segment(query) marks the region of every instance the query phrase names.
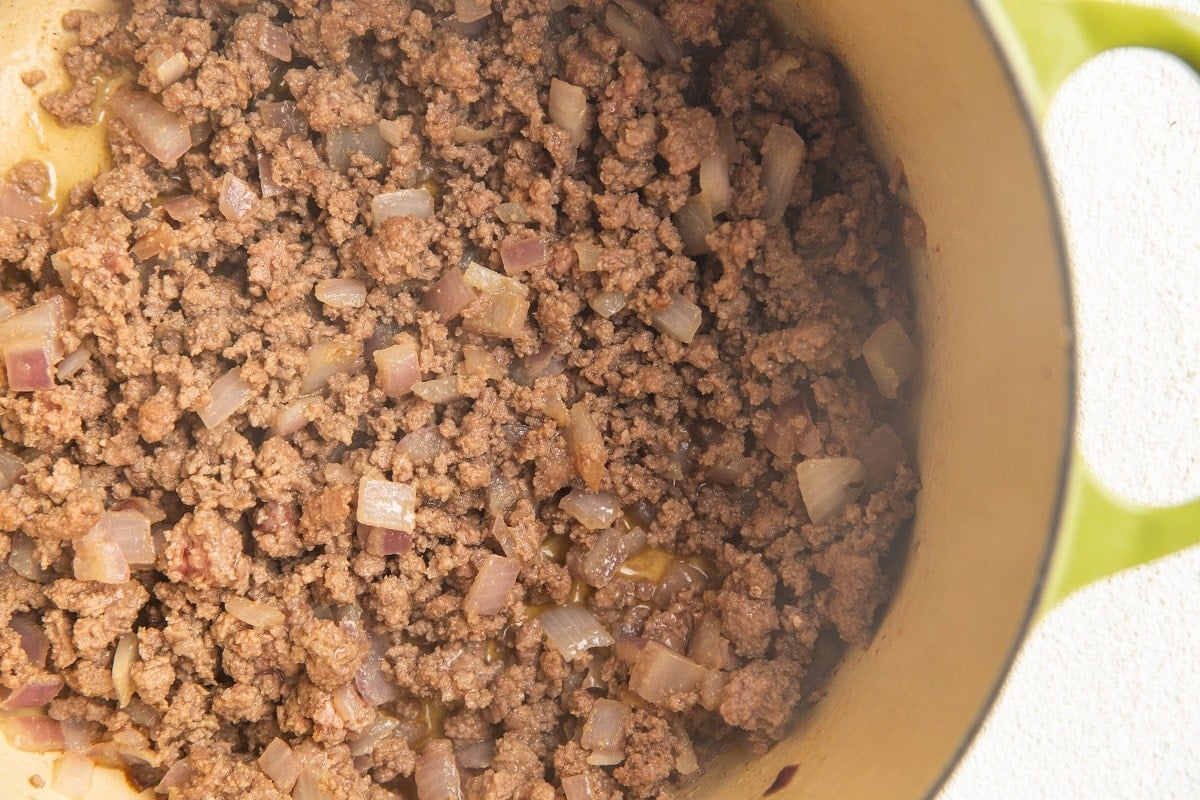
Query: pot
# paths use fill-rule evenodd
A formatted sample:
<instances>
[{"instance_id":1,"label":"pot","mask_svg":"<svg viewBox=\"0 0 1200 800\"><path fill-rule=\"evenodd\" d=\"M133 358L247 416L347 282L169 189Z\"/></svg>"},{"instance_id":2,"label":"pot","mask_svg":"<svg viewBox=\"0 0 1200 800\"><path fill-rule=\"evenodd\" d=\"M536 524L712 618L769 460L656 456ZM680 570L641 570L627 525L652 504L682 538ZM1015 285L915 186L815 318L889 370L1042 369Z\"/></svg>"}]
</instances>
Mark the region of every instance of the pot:
<instances>
[{"instance_id":1,"label":"pot","mask_svg":"<svg viewBox=\"0 0 1200 800\"><path fill-rule=\"evenodd\" d=\"M1068 276L1060 230L1036 124L1057 84L1088 57L1114 46L1147 45L1173 52L1200 68L1200 21L1174 12L1088 0L915 0L905 3L768 0L783 30L831 49L845 65L850 88L881 164L903 161L912 203L925 220L930 247L914 256L913 281L924 360L914 406L920 433L918 460L923 482L908 562L870 648L851 652L828 684L826 699L800 715L790 736L763 756L732 745L711 762L691 797L914 798L936 791L977 729L1031 623L1066 594L1091 580L1200 541L1200 503L1169 510L1132 509L1099 488L1072 450L1074 364ZM0 146L0 165L34 155L53 163L60 192L104 168L103 128L63 131L38 111L18 73L35 65L52 76L36 93L55 87L58 55L68 42L58 23L67 8L107 5L107 0L54 0L0 6L0 96L10 121ZM0 746L0 792L6 797L58 797L27 782L35 773L49 780L51 759ZM119 775L99 769L90 798L133 796Z\"/></svg>"}]
</instances>

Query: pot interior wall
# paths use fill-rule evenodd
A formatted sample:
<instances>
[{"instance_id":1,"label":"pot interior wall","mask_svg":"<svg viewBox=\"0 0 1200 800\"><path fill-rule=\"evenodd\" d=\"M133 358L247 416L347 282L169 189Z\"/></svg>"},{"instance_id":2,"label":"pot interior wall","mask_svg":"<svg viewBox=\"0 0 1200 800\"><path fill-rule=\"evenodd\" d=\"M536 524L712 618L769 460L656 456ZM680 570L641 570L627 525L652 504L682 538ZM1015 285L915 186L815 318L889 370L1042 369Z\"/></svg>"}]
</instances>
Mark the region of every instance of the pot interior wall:
<instances>
[{"instance_id":1,"label":"pot interior wall","mask_svg":"<svg viewBox=\"0 0 1200 800\"><path fill-rule=\"evenodd\" d=\"M923 366L914 386L922 481L912 552L893 601L869 650L851 653L830 683L826 699L802 716L791 736L762 757L733 746L708 766L708 776L691 793L693 797L759 798L785 766L798 765L790 784L772 798L915 798L929 791L953 759L984 708L1023 630L1054 525L1069 428L1070 355L1066 292L1053 214L1036 148L1012 87L976 11L964 0L914 0L898 4L825 0L771 1L772 12L788 32L830 48L844 63L883 165L902 158L914 205L927 224L929 248L913 260ZM9 111L0 143L0 165L9 166L20 153L49 157L64 188L97 170L104 161L99 130L63 134L37 111L17 73L35 63L53 74L50 54L64 9L97 4L96 0L0 4L0 99ZM27 781L33 773L50 777L49 758L21 754L0 743L0 794L6 797L57 797L50 789L34 790ZM101 774L90 797L112 800L132 794L119 776Z\"/></svg>"}]
</instances>

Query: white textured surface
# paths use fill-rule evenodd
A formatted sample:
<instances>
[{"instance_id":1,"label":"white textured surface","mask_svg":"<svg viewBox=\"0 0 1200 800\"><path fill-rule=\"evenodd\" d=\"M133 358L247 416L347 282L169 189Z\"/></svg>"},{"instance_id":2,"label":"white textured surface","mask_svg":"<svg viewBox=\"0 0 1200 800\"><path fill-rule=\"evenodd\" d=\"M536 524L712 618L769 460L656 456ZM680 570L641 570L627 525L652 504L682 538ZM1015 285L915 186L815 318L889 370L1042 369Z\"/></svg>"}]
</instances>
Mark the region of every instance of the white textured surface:
<instances>
[{"instance_id":1,"label":"white textured surface","mask_svg":"<svg viewBox=\"0 0 1200 800\"><path fill-rule=\"evenodd\" d=\"M1079 438L1084 455L1111 489L1131 499L1160 505L1200 496L1200 80L1176 60L1142 51L1122 51L1097 58L1073 75L1054 102L1045 135L1061 198L1074 265L1081 365ZM1200 548L1193 549L1082 590L1049 615L1029 637L987 724L939 800L990 798L1200 798ZM1175 0L1171 5L1200 14L1200 0Z\"/></svg>"}]
</instances>

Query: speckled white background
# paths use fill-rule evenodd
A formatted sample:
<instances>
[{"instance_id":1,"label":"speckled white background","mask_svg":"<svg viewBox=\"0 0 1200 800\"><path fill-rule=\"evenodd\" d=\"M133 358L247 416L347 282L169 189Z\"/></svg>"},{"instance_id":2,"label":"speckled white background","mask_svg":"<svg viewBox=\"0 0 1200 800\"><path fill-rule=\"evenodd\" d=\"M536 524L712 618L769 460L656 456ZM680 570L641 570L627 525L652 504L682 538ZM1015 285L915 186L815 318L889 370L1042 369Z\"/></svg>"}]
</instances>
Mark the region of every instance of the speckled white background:
<instances>
[{"instance_id":1,"label":"speckled white background","mask_svg":"<svg viewBox=\"0 0 1200 800\"><path fill-rule=\"evenodd\" d=\"M1123 497L1164 505L1200 496L1200 79L1177 61L1159 54L1129 50L1098 57L1073 75L1056 98L1046 126L1046 142L1058 184L1074 266L1081 363L1079 438L1084 454L1107 485ZM989 720L939 800L990 798L1150 798L1200 798L1200 548L1193 549L1086 588L1055 609L1029 637ZM1200 0L1161 2L1200 15Z\"/></svg>"}]
</instances>

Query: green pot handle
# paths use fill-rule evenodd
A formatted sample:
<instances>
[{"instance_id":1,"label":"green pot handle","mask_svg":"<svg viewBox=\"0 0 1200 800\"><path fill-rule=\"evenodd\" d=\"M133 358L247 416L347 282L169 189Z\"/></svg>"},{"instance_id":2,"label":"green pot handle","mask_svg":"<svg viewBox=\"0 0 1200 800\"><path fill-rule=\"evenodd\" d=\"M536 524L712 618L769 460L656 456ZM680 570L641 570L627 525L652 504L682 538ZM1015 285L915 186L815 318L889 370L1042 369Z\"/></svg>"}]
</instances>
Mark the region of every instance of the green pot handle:
<instances>
[{"instance_id":1,"label":"green pot handle","mask_svg":"<svg viewBox=\"0 0 1200 800\"><path fill-rule=\"evenodd\" d=\"M1122 47L1148 47L1175 55L1200 72L1200 18L1178 11L1097 0L984 0L984 5L1012 63L1031 108L1041 120L1055 91L1073 70L1100 52ZM1077 452L1073 459L1059 538L1038 608L1041 615L1078 588L1106 576L1200 543L1200 499L1174 508L1147 508L1124 502L1104 490Z\"/></svg>"}]
</instances>

